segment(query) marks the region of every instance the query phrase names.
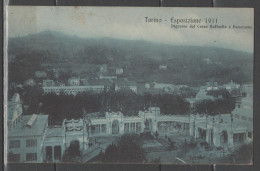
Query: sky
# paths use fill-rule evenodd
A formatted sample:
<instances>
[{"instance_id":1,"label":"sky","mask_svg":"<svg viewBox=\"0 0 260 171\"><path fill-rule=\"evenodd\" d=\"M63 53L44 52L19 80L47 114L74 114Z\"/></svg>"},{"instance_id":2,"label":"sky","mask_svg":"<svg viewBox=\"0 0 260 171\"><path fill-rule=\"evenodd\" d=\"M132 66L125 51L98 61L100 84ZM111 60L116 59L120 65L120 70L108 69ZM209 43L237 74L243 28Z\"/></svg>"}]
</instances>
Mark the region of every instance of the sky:
<instances>
[{"instance_id":1,"label":"sky","mask_svg":"<svg viewBox=\"0 0 260 171\"><path fill-rule=\"evenodd\" d=\"M8 6L6 16L7 21L6 28L6 33L8 37L25 36L29 34L34 34L48 30L51 31L58 31L67 34L85 38L96 38L109 37L118 39L135 40L144 40L175 45L210 46L244 51L253 53L253 39L254 41L253 29L175 29L171 28L171 24L170 20L172 17L177 18L200 18L204 20L207 18L218 18L218 25L227 25L233 27L233 25L246 26L253 26L254 20L253 9L245 8L241 9L237 8L181 8L159 7L110 7L35 7ZM163 19L163 23L151 22L145 22L145 17L154 18L159 18Z\"/></svg>"}]
</instances>

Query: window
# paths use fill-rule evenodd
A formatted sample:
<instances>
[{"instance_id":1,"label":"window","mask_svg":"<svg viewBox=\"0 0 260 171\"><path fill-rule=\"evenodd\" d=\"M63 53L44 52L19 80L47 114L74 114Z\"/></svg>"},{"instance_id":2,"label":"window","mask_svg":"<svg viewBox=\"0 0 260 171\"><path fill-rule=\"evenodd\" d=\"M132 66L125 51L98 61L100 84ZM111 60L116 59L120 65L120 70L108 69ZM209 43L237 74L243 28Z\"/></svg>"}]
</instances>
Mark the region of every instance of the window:
<instances>
[{"instance_id":1,"label":"window","mask_svg":"<svg viewBox=\"0 0 260 171\"><path fill-rule=\"evenodd\" d=\"M106 124L102 124L101 127L101 131L102 133L106 133Z\"/></svg>"},{"instance_id":2,"label":"window","mask_svg":"<svg viewBox=\"0 0 260 171\"><path fill-rule=\"evenodd\" d=\"M248 138L252 138L252 132L248 132Z\"/></svg>"},{"instance_id":3,"label":"window","mask_svg":"<svg viewBox=\"0 0 260 171\"><path fill-rule=\"evenodd\" d=\"M130 123L130 131L135 131L135 123Z\"/></svg>"},{"instance_id":4,"label":"window","mask_svg":"<svg viewBox=\"0 0 260 171\"><path fill-rule=\"evenodd\" d=\"M20 140L10 140L9 142L9 146L10 150L12 148L20 148Z\"/></svg>"},{"instance_id":5,"label":"window","mask_svg":"<svg viewBox=\"0 0 260 171\"><path fill-rule=\"evenodd\" d=\"M26 161L33 161L37 160L37 153L27 153L26 156Z\"/></svg>"},{"instance_id":6,"label":"window","mask_svg":"<svg viewBox=\"0 0 260 171\"><path fill-rule=\"evenodd\" d=\"M26 147L36 147L37 145L37 139L27 139L26 142Z\"/></svg>"},{"instance_id":7,"label":"window","mask_svg":"<svg viewBox=\"0 0 260 171\"><path fill-rule=\"evenodd\" d=\"M125 132L129 132L129 123L125 123L124 126L124 130Z\"/></svg>"},{"instance_id":8,"label":"window","mask_svg":"<svg viewBox=\"0 0 260 171\"><path fill-rule=\"evenodd\" d=\"M11 162L19 162L20 160L20 154L13 154L12 152L8 154L8 161Z\"/></svg>"},{"instance_id":9,"label":"window","mask_svg":"<svg viewBox=\"0 0 260 171\"><path fill-rule=\"evenodd\" d=\"M241 119L243 120L247 120L247 117L246 116L242 116Z\"/></svg>"},{"instance_id":10,"label":"window","mask_svg":"<svg viewBox=\"0 0 260 171\"><path fill-rule=\"evenodd\" d=\"M141 132L141 124L142 123L138 122L136 124L136 130L138 133Z\"/></svg>"}]
</instances>

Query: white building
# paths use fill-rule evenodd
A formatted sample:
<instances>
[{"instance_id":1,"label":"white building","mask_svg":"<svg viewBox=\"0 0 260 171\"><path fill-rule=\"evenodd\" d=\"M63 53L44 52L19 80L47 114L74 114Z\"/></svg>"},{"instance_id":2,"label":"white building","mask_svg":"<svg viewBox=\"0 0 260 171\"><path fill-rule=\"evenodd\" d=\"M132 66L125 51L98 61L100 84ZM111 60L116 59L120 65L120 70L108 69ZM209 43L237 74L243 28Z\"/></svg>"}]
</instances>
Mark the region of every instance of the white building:
<instances>
[{"instance_id":1,"label":"white building","mask_svg":"<svg viewBox=\"0 0 260 171\"><path fill-rule=\"evenodd\" d=\"M99 93L103 91L104 91L105 86L97 86L99 85L94 86L88 85L90 86L60 86L42 87L44 93L46 94L50 93L54 93L58 95L63 92L64 94L69 95L77 95L79 93L88 92L95 93Z\"/></svg>"},{"instance_id":2,"label":"white building","mask_svg":"<svg viewBox=\"0 0 260 171\"><path fill-rule=\"evenodd\" d=\"M40 78L42 78L47 77L47 73L44 71L36 71L35 73L35 77Z\"/></svg>"},{"instance_id":3,"label":"white building","mask_svg":"<svg viewBox=\"0 0 260 171\"><path fill-rule=\"evenodd\" d=\"M78 78L73 77L69 79L68 80L68 84L71 86L79 86L80 84L80 79Z\"/></svg>"},{"instance_id":4,"label":"white building","mask_svg":"<svg viewBox=\"0 0 260 171\"><path fill-rule=\"evenodd\" d=\"M217 82L207 82L206 85L206 91L215 90L219 90L219 86Z\"/></svg>"},{"instance_id":5,"label":"white building","mask_svg":"<svg viewBox=\"0 0 260 171\"><path fill-rule=\"evenodd\" d=\"M189 117L185 116L163 115L160 114L160 108L156 107L151 107L146 111L139 111L138 116L125 116L120 112L106 112L103 116L99 116L88 114L84 114L84 120L86 120L86 127L91 127L90 136L98 136L108 134L114 135L134 132L135 133L141 133L145 131L149 131L155 133L156 131L160 132L175 131L172 129L177 129L172 125L180 125L179 129L184 129L189 130ZM165 128L165 123L172 126L171 128Z\"/></svg>"},{"instance_id":6,"label":"white building","mask_svg":"<svg viewBox=\"0 0 260 171\"><path fill-rule=\"evenodd\" d=\"M199 91L196 95L196 101L201 100L209 99L210 100L214 100L214 97L207 94L207 87L202 86Z\"/></svg>"},{"instance_id":7,"label":"white building","mask_svg":"<svg viewBox=\"0 0 260 171\"><path fill-rule=\"evenodd\" d=\"M35 86L36 84L34 79L29 79L25 81L24 84L24 85L29 86Z\"/></svg>"},{"instance_id":8,"label":"white building","mask_svg":"<svg viewBox=\"0 0 260 171\"><path fill-rule=\"evenodd\" d=\"M116 74L119 75L123 74L124 71L123 68L116 68Z\"/></svg>"},{"instance_id":9,"label":"white building","mask_svg":"<svg viewBox=\"0 0 260 171\"><path fill-rule=\"evenodd\" d=\"M101 73L107 73L108 69L107 71L107 64L104 64L100 66L99 71Z\"/></svg>"},{"instance_id":10,"label":"white building","mask_svg":"<svg viewBox=\"0 0 260 171\"><path fill-rule=\"evenodd\" d=\"M167 65L159 65L159 69L162 70L166 70L167 69Z\"/></svg>"},{"instance_id":11,"label":"white building","mask_svg":"<svg viewBox=\"0 0 260 171\"><path fill-rule=\"evenodd\" d=\"M115 86L115 91L124 90L131 90L132 92L137 93L137 86L135 82L126 80L114 80Z\"/></svg>"},{"instance_id":12,"label":"white building","mask_svg":"<svg viewBox=\"0 0 260 171\"><path fill-rule=\"evenodd\" d=\"M46 130L45 137L43 143L43 161L46 162L57 162L61 160L64 153L66 149L65 146L65 135L64 128L61 126L55 126L53 127L48 127Z\"/></svg>"},{"instance_id":13,"label":"white building","mask_svg":"<svg viewBox=\"0 0 260 171\"><path fill-rule=\"evenodd\" d=\"M224 88L229 91L231 91L235 89L239 89L240 87L240 85L236 83L235 83L231 80L229 83L224 85Z\"/></svg>"},{"instance_id":14,"label":"white building","mask_svg":"<svg viewBox=\"0 0 260 171\"><path fill-rule=\"evenodd\" d=\"M42 148L43 144L43 140L45 136L45 132L48 125L48 115L35 115L37 114L29 115L22 115L22 111L21 102L18 94L15 94L11 102L8 103L8 139L7 144L8 160L11 162L42 162L43 156L43 152Z\"/></svg>"},{"instance_id":15,"label":"white building","mask_svg":"<svg viewBox=\"0 0 260 171\"><path fill-rule=\"evenodd\" d=\"M51 87L55 85L55 82L52 80L43 80L43 84L42 82L43 87Z\"/></svg>"}]
</instances>

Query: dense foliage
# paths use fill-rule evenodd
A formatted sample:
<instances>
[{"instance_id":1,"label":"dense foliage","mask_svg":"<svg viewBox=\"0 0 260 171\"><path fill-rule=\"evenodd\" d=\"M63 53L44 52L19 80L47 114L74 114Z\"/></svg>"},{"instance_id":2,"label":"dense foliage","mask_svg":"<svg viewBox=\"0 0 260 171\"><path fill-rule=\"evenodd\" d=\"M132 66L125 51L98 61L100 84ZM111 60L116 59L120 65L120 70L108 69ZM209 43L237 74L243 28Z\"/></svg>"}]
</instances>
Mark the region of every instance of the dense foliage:
<instances>
[{"instance_id":1,"label":"dense foliage","mask_svg":"<svg viewBox=\"0 0 260 171\"><path fill-rule=\"evenodd\" d=\"M210 99L206 99L197 101L195 104L195 112L200 114L204 114L213 115L230 113L234 110L235 106L235 101L233 97L231 96L227 90L215 90L213 91L209 91L208 94L213 96L214 98L215 96L214 100Z\"/></svg>"},{"instance_id":2,"label":"dense foliage","mask_svg":"<svg viewBox=\"0 0 260 171\"><path fill-rule=\"evenodd\" d=\"M145 154L141 147L142 143L142 141L138 135L134 134L126 134L122 136L117 144L118 145L113 144L109 145L106 150L103 157L104 162L115 163L137 163L144 162L145 160Z\"/></svg>"},{"instance_id":3,"label":"dense foliage","mask_svg":"<svg viewBox=\"0 0 260 171\"><path fill-rule=\"evenodd\" d=\"M98 94L88 93L80 93L75 96L71 95L66 95L62 92L60 95L52 94L42 94L42 89L36 86L34 87L25 87L25 89L20 91L23 102L24 106L27 106L25 110L24 109L24 114L44 113L49 115L49 125L58 124L62 122L64 118L70 119L74 118L75 119L82 118L83 114L83 111L87 113L98 112L102 113L106 111L121 111L125 115L137 115L140 110L146 110L150 107L156 106L161 108L161 114L187 114L189 111L189 103L187 102L181 97L177 95L170 94L160 95L154 95L148 94L142 95L138 95L130 91L113 91L103 92Z\"/></svg>"},{"instance_id":4,"label":"dense foliage","mask_svg":"<svg viewBox=\"0 0 260 171\"><path fill-rule=\"evenodd\" d=\"M237 149L236 150L236 151L229 155L225 158L224 158L220 161L223 162L231 164L252 164L253 160L253 143L248 143L250 144L245 144L240 147Z\"/></svg>"},{"instance_id":5,"label":"dense foliage","mask_svg":"<svg viewBox=\"0 0 260 171\"><path fill-rule=\"evenodd\" d=\"M62 157L62 161L67 162L77 162L81 156L80 147L79 141L72 141L70 144L70 145L65 151Z\"/></svg>"}]
</instances>

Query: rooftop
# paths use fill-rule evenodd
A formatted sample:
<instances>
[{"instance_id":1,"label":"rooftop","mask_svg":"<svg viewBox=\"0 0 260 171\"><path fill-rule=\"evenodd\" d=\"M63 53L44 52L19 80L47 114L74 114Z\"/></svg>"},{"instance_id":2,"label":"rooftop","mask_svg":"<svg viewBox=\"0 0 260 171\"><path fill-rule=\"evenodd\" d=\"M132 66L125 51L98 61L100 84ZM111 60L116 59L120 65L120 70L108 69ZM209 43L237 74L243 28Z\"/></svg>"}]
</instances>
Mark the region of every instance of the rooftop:
<instances>
[{"instance_id":1,"label":"rooftop","mask_svg":"<svg viewBox=\"0 0 260 171\"><path fill-rule=\"evenodd\" d=\"M116 79L118 80L114 80L114 83L119 86L136 86L136 82L123 79Z\"/></svg>"},{"instance_id":2,"label":"rooftop","mask_svg":"<svg viewBox=\"0 0 260 171\"><path fill-rule=\"evenodd\" d=\"M88 84L93 86L96 85L111 86L112 85L112 81L111 81L107 79L91 79L87 81L90 83Z\"/></svg>"},{"instance_id":3,"label":"rooftop","mask_svg":"<svg viewBox=\"0 0 260 171\"><path fill-rule=\"evenodd\" d=\"M31 119L33 115L23 115L21 119L17 124L16 127L10 128L8 130L8 137L16 137L33 136L38 136L43 135L44 132L47 126L48 120L48 115L37 115L36 119L35 120L31 126L26 125L30 119Z\"/></svg>"}]
</instances>

